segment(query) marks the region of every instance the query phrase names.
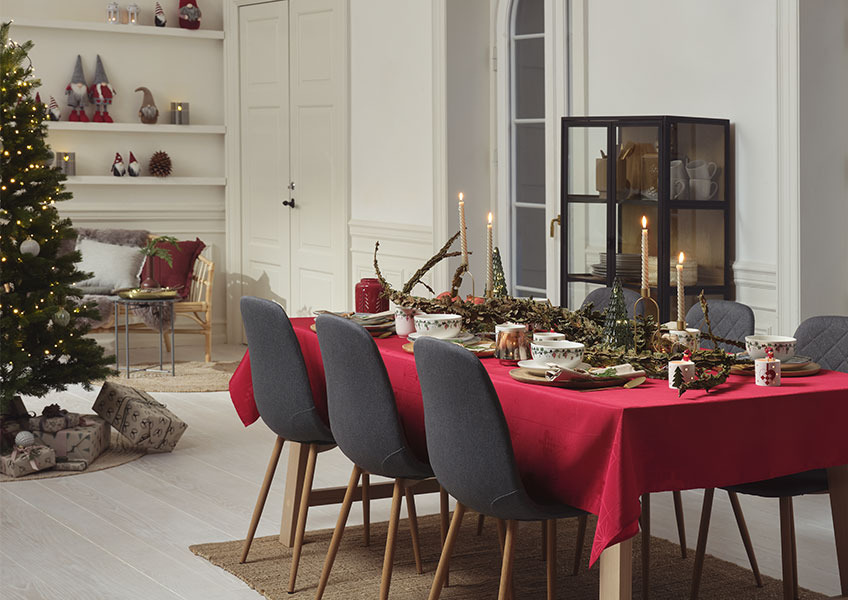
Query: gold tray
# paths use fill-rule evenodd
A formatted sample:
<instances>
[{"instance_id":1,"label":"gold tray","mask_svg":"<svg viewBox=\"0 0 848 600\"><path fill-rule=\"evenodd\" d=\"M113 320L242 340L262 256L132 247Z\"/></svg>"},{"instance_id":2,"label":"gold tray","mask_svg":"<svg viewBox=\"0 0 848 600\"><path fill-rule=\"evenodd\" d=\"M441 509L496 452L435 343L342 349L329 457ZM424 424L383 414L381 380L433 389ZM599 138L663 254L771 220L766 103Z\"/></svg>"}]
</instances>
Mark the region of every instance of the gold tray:
<instances>
[{"instance_id":1,"label":"gold tray","mask_svg":"<svg viewBox=\"0 0 848 600\"><path fill-rule=\"evenodd\" d=\"M176 288L154 288L148 289L138 288L119 290L117 294L120 298L134 300L144 300L167 299L176 298L178 291Z\"/></svg>"}]
</instances>

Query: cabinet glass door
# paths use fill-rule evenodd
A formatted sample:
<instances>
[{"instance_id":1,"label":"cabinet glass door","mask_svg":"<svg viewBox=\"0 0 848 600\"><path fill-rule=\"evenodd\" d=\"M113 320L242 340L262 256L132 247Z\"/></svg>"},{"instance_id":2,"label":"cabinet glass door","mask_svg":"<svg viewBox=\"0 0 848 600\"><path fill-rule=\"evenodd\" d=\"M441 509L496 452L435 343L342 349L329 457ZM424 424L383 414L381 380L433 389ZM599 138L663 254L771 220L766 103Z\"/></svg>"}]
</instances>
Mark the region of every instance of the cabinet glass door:
<instances>
[{"instance_id":1,"label":"cabinet glass door","mask_svg":"<svg viewBox=\"0 0 848 600\"><path fill-rule=\"evenodd\" d=\"M727 176L725 127L719 124L680 122L671 122L670 127L670 181L672 188L671 199L683 201L727 201Z\"/></svg>"}]
</instances>

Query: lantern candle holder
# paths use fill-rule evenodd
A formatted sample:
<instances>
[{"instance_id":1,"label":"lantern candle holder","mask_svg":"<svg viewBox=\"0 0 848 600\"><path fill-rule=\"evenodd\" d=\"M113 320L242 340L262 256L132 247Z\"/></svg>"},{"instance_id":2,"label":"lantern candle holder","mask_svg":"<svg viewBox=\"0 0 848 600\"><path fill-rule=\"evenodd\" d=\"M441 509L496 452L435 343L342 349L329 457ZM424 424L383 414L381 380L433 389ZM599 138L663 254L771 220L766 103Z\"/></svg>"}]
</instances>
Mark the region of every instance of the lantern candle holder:
<instances>
[{"instance_id":1,"label":"lantern candle holder","mask_svg":"<svg viewBox=\"0 0 848 600\"><path fill-rule=\"evenodd\" d=\"M57 167L67 176L75 176L75 152L57 152L56 157Z\"/></svg>"},{"instance_id":2,"label":"lantern candle holder","mask_svg":"<svg viewBox=\"0 0 848 600\"><path fill-rule=\"evenodd\" d=\"M139 18L139 9L138 4L132 3L127 6L128 23L132 25L137 25Z\"/></svg>"},{"instance_id":3,"label":"lantern candle holder","mask_svg":"<svg viewBox=\"0 0 848 600\"><path fill-rule=\"evenodd\" d=\"M182 125L190 125L190 104L187 102L171 102L171 124Z\"/></svg>"},{"instance_id":4,"label":"lantern candle holder","mask_svg":"<svg viewBox=\"0 0 848 600\"><path fill-rule=\"evenodd\" d=\"M118 24L120 16L120 10L117 2L108 2L106 9L106 19L107 23L114 24Z\"/></svg>"}]
</instances>

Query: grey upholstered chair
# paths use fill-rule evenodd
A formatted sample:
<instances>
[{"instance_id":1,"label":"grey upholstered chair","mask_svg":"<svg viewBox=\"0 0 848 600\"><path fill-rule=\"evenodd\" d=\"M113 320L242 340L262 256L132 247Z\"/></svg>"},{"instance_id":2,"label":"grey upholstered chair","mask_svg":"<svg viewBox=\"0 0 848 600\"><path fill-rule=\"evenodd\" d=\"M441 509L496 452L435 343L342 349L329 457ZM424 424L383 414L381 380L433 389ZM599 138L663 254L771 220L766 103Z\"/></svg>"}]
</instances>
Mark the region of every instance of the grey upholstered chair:
<instances>
[{"instance_id":1,"label":"grey upholstered chair","mask_svg":"<svg viewBox=\"0 0 848 600\"><path fill-rule=\"evenodd\" d=\"M309 448L304 485L301 498L292 557L288 593L294 592L306 521L318 449L335 444L332 433L319 415L315 406L305 364L299 343L289 320L282 307L275 302L254 297L243 297L240 302L242 318L248 342L254 397L260 417L277 436L252 517L240 562L245 562L261 516L285 440L307 444Z\"/></svg>"},{"instance_id":2,"label":"grey upholstered chair","mask_svg":"<svg viewBox=\"0 0 848 600\"><path fill-rule=\"evenodd\" d=\"M352 473L319 583L316 600L322 598L343 533L359 476L363 471L395 479L379 598L385 600L388 596L393 566L393 559L402 495L406 496L416 566L419 573L423 572L418 541L418 528L413 493L407 480L424 480L434 477L430 466L416 457L408 445L398 414L394 395L386 369L373 338L365 329L349 320L331 315L319 315L315 321L326 377L330 425L339 448L355 464ZM442 518L446 526L447 517L445 496Z\"/></svg>"},{"instance_id":3,"label":"grey upholstered chair","mask_svg":"<svg viewBox=\"0 0 848 600\"><path fill-rule=\"evenodd\" d=\"M713 333L716 337L744 342L745 336L753 335L755 330L755 320L753 310L747 305L734 301L713 299L707 301L711 325ZM702 347L712 349L714 343L705 337L706 329L706 322L701 305L698 303L691 307L685 316L689 327L696 328L702 330L701 343ZM729 352L739 352L741 349L729 344L719 343L719 348Z\"/></svg>"},{"instance_id":4,"label":"grey upholstered chair","mask_svg":"<svg viewBox=\"0 0 848 600\"><path fill-rule=\"evenodd\" d=\"M781 536L782 570L784 600L791 600L798 597L798 582L793 503L793 497L807 494L826 493L829 488L826 468L808 471L762 481L730 486L723 488L729 493L758 586L763 586L750 543L739 503L735 495L739 493L762 497L779 498ZM809 357L824 368L848 373L848 316L820 316L807 319L795 331L797 354ZM698 595L706 547L714 489L707 489L705 493L698 540L691 598L696 599Z\"/></svg>"},{"instance_id":5,"label":"grey upholstered chair","mask_svg":"<svg viewBox=\"0 0 848 600\"><path fill-rule=\"evenodd\" d=\"M612 287L596 288L588 294L582 303L581 308L587 305L592 302L594 310L599 311L605 310L609 304L612 291ZM634 306L636 302L640 297L640 294L628 288L623 288L623 294L627 310L627 314L629 318L633 318L634 314Z\"/></svg>"},{"instance_id":6,"label":"grey upholstered chair","mask_svg":"<svg viewBox=\"0 0 848 600\"><path fill-rule=\"evenodd\" d=\"M556 519L585 516L586 512L564 504L543 504L531 498L522 484L515 461L508 427L496 392L488 375L477 357L462 348L445 341L424 337L415 342L415 360L422 391L428 452L433 470L442 485L457 501L456 506L430 595L430 600L436 600L440 595L456 539L466 508L497 518L500 530L506 524L503 564L500 581L500 598L506 597L510 582L518 521L545 521L547 525L547 570L548 598L555 597L556 534L555 527Z\"/></svg>"}]
</instances>

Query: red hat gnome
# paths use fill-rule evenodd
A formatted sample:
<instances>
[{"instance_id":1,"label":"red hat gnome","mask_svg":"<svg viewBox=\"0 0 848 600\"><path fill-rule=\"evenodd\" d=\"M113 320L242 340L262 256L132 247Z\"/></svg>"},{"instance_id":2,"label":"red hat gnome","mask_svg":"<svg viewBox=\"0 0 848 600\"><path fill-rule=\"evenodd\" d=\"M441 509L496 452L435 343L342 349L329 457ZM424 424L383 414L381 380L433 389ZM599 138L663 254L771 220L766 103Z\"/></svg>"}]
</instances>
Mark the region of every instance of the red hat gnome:
<instances>
[{"instance_id":1,"label":"red hat gnome","mask_svg":"<svg viewBox=\"0 0 848 600\"><path fill-rule=\"evenodd\" d=\"M67 104L71 109L69 121L89 122L89 120L85 112L84 108L87 102L88 94L87 96L88 88L86 84L81 61L81 57L78 54L71 81L66 87Z\"/></svg>"},{"instance_id":2,"label":"red hat gnome","mask_svg":"<svg viewBox=\"0 0 848 600\"><path fill-rule=\"evenodd\" d=\"M129 163L127 167L127 174L131 177L137 177L140 175L141 169L139 164L131 150L129 156Z\"/></svg>"},{"instance_id":3,"label":"red hat gnome","mask_svg":"<svg viewBox=\"0 0 848 600\"><path fill-rule=\"evenodd\" d=\"M165 27L167 23L167 19L160 3L158 1L155 3L154 16L154 25L157 27Z\"/></svg>"},{"instance_id":4,"label":"red hat gnome","mask_svg":"<svg viewBox=\"0 0 848 600\"><path fill-rule=\"evenodd\" d=\"M195 30L199 28L202 14L197 2L199 0L179 0L179 24L181 28Z\"/></svg>"},{"instance_id":5,"label":"red hat gnome","mask_svg":"<svg viewBox=\"0 0 848 600\"><path fill-rule=\"evenodd\" d=\"M51 94L50 99L48 106L48 119L52 121L59 121L61 118L61 111L55 98Z\"/></svg>"},{"instance_id":6,"label":"red hat gnome","mask_svg":"<svg viewBox=\"0 0 848 600\"><path fill-rule=\"evenodd\" d=\"M113 96L117 94L109 82L104 69L100 55L97 55L95 76L93 84L89 89L89 98L95 106L96 111L92 120L98 122L112 123L113 121L108 112L108 107L112 102Z\"/></svg>"},{"instance_id":7,"label":"red hat gnome","mask_svg":"<svg viewBox=\"0 0 848 600\"><path fill-rule=\"evenodd\" d=\"M126 166L120 153L116 153L115 158L112 165L111 170L112 175L119 177L126 175Z\"/></svg>"}]
</instances>

